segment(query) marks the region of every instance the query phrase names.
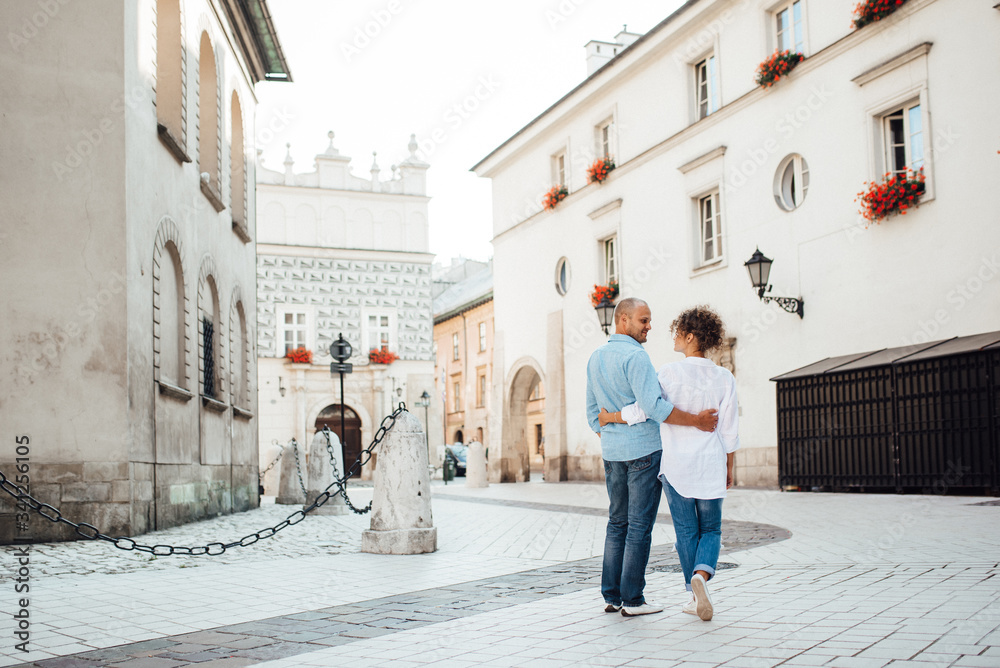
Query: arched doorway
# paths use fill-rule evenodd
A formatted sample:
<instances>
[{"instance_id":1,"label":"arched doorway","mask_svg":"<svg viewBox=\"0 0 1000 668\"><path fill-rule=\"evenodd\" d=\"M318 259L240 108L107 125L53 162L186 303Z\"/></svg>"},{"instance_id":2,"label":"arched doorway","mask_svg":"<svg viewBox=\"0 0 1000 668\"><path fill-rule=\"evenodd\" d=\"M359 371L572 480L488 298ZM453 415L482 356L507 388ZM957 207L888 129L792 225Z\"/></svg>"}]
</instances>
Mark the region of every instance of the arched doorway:
<instances>
[{"instance_id":1,"label":"arched doorway","mask_svg":"<svg viewBox=\"0 0 1000 668\"><path fill-rule=\"evenodd\" d=\"M456 431L454 437L454 443L464 443L464 436L463 431L460 429Z\"/></svg>"},{"instance_id":2,"label":"arched doorway","mask_svg":"<svg viewBox=\"0 0 1000 668\"><path fill-rule=\"evenodd\" d=\"M543 382L540 372L540 368L531 358L524 358L515 364L515 370L509 377L501 442L502 451L499 466L499 482L518 482L530 480L530 447L534 434L529 429L529 418L532 423L538 421L537 408L538 398L532 396Z\"/></svg>"},{"instance_id":3,"label":"arched doorway","mask_svg":"<svg viewBox=\"0 0 1000 668\"><path fill-rule=\"evenodd\" d=\"M343 460L346 468L350 469L361 453L361 421L356 412L349 407L344 406L344 428L341 432L341 404L331 404L324 408L317 417L315 423L315 428L318 432L326 426L339 437L343 432ZM360 468L359 466L352 477L360 476Z\"/></svg>"}]
</instances>

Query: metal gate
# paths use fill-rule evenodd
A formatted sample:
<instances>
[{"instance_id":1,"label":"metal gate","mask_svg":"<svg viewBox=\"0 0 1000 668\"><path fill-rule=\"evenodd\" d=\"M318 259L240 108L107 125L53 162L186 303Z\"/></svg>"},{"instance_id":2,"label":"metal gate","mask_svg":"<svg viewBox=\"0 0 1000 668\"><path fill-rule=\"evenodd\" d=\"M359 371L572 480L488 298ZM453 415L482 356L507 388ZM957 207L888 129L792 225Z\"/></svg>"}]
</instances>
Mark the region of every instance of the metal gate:
<instances>
[{"instance_id":1,"label":"metal gate","mask_svg":"<svg viewBox=\"0 0 1000 668\"><path fill-rule=\"evenodd\" d=\"M829 359L776 377L777 398L779 483L784 488L942 493L949 492L996 493L1000 488L1000 332Z\"/></svg>"}]
</instances>

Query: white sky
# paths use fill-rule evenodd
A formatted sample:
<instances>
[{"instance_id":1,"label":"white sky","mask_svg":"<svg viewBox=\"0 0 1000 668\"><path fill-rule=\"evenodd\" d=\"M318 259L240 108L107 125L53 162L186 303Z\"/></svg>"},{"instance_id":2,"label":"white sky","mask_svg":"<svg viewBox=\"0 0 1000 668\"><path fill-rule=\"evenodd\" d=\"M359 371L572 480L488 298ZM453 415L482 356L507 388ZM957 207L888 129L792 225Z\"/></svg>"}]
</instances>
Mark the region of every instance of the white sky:
<instances>
[{"instance_id":1,"label":"white sky","mask_svg":"<svg viewBox=\"0 0 1000 668\"><path fill-rule=\"evenodd\" d=\"M263 149L265 166L282 171L286 143L290 141L295 173L313 171L313 156L326 150L328 130L336 132L335 147L351 157L354 174L368 178L374 149L385 180L392 165L406 158L409 135L415 132L431 168L428 173L430 248L442 262L459 255L482 260L492 256L491 190L489 180L476 177L468 169L586 77L584 46L591 39L610 40L627 24L630 32L645 33L682 4L682 0L274 0L268 2L295 83L258 83L257 149ZM444 141L432 141L435 129L444 133ZM357 35L367 28L375 37Z\"/></svg>"}]
</instances>

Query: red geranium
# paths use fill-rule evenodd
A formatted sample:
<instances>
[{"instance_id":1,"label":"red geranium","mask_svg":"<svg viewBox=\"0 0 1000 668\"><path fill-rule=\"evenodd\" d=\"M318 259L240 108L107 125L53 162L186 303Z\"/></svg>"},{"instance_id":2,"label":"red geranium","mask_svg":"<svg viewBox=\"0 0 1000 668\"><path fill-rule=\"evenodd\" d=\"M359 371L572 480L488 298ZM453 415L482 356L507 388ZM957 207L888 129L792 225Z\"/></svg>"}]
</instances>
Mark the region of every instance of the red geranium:
<instances>
[{"instance_id":1,"label":"red geranium","mask_svg":"<svg viewBox=\"0 0 1000 668\"><path fill-rule=\"evenodd\" d=\"M854 9L854 17L852 22L853 28L859 29L871 23L876 22L887 16L895 11L908 0L865 0L856 5Z\"/></svg>"},{"instance_id":2,"label":"red geranium","mask_svg":"<svg viewBox=\"0 0 1000 668\"><path fill-rule=\"evenodd\" d=\"M602 300L606 298L610 301L612 301L618 296L619 288L617 283L613 282L606 286L598 285L594 284L594 290L590 295L592 306L596 308L600 304Z\"/></svg>"},{"instance_id":3,"label":"red geranium","mask_svg":"<svg viewBox=\"0 0 1000 668\"><path fill-rule=\"evenodd\" d=\"M910 206L919 206L919 198L925 191L925 179L922 166L917 172L909 170L897 174L887 173L881 182L866 183L867 189L859 193L855 201L860 201L861 205L860 213L866 220L876 223L894 213L905 215Z\"/></svg>"},{"instance_id":4,"label":"red geranium","mask_svg":"<svg viewBox=\"0 0 1000 668\"><path fill-rule=\"evenodd\" d=\"M789 50L781 51L776 51L769 58L760 64L757 70L756 83L762 87L770 87L788 73L800 62L804 59L803 54L796 52L790 52Z\"/></svg>"},{"instance_id":5,"label":"red geranium","mask_svg":"<svg viewBox=\"0 0 1000 668\"><path fill-rule=\"evenodd\" d=\"M610 171L616 168L613 158L609 156L597 160L587 169L588 183L601 183L606 179Z\"/></svg>"},{"instance_id":6,"label":"red geranium","mask_svg":"<svg viewBox=\"0 0 1000 668\"><path fill-rule=\"evenodd\" d=\"M566 187L562 185L551 187L551 189L545 194L543 201L544 207L547 209L554 209L557 204L568 196L568 191Z\"/></svg>"},{"instance_id":7,"label":"red geranium","mask_svg":"<svg viewBox=\"0 0 1000 668\"><path fill-rule=\"evenodd\" d=\"M400 357L395 353L387 350L371 349L369 353L369 362L375 364L390 364Z\"/></svg>"},{"instance_id":8,"label":"red geranium","mask_svg":"<svg viewBox=\"0 0 1000 668\"><path fill-rule=\"evenodd\" d=\"M312 352L300 346L299 348L288 351L285 357L294 363L305 363L307 364L312 362Z\"/></svg>"}]
</instances>

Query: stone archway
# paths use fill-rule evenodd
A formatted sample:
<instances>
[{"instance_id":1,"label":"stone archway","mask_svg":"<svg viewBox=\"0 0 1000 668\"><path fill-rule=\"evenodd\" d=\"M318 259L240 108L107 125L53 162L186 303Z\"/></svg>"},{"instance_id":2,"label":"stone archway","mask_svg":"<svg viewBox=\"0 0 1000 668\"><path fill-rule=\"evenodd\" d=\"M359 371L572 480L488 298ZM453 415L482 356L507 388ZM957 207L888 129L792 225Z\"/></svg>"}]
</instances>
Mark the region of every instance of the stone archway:
<instances>
[{"instance_id":1,"label":"stone archway","mask_svg":"<svg viewBox=\"0 0 1000 668\"><path fill-rule=\"evenodd\" d=\"M508 378L504 407L504 420L502 425L501 456L493 476L499 482L520 482L530 480L530 462L528 422L529 405L534 388L544 381L541 368L532 358L521 358L514 366Z\"/></svg>"}]
</instances>

